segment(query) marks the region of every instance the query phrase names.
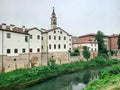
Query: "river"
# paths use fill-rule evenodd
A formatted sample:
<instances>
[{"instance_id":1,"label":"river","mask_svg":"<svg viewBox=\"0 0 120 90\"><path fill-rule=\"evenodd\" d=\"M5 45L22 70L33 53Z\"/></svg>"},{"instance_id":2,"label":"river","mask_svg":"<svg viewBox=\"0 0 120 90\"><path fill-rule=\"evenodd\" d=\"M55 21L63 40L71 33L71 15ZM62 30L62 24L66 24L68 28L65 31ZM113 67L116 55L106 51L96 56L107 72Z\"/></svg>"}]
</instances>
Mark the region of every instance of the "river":
<instances>
[{"instance_id":1,"label":"river","mask_svg":"<svg viewBox=\"0 0 120 90\"><path fill-rule=\"evenodd\" d=\"M66 74L55 77L54 78L48 79L43 82L41 82L35 85L22 89L19 90L81 90L85 87L89 80L91 80L93 78L98 76L98 72L104 69L102 68L104 67L96 67L98 68L88 69L84 70L73 73Z\"/></svg>"}]
</instances>

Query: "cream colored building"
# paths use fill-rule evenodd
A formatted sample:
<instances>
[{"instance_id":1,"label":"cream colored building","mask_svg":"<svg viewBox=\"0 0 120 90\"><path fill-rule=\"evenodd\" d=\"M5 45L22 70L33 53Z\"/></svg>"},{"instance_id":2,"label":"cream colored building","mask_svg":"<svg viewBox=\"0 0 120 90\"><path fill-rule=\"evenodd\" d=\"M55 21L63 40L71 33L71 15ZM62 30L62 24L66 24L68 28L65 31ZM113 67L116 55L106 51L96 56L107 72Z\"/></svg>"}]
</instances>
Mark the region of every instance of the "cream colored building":
<instances>
[{"instance_id":1,"label":"cream colored building","mask_svg":"<svg viewBox=\"0 0 120 90\"><path fill-rule=\"evenodd\" d=\"M59 27L57 27L57 20L55 12L53 7L53 11L51 17L51 29L41 29L41 30L35 27L36 28L26 29L24 25L22 28L16 27L15 25L11 25L9 26L5 24L0 25L0 63L0 71L4 70L7 71L13 70L17 68L27 68L32 66L45 65L46 65L49 59L52 58L56 59L56 62L59 63L67 63L69 58L69 50L73 49L72 48L72 36L65 31Z\"/></svg>"}]
</instances>

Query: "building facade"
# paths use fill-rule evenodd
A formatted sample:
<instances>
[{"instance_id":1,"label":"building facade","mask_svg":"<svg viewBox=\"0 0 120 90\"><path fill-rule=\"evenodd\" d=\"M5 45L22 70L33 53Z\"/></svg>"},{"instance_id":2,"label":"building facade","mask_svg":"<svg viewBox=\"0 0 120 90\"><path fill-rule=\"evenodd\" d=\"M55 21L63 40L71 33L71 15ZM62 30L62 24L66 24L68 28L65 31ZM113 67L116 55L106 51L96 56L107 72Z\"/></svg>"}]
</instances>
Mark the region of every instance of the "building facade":
<instances>
[{"instance_id":1,"label":"building facade","mask_svg":"<svg viewBox=\"0 0 120 90\"><path fill-rule=\"evenodd\" d=\"M27 65L29 62L29 34L25 32L23 32L24 30L24 28L13 27L13 25L7 26L6 24L2 24L1 26L0 24L0 62L1 60L0 65L0 70L4 69L10 71L8 70L12 70L16 68L17 66L17 68L21 68L25 66L27 66Z\"/></svg>"},{"instance_id":2,"label":"building facade","mask_svg":"<svg viewBox=\"0 0 120 90\"><path fill-rule=\"evenodd\" d=\"M65 31L59 27L57 27L57 20L55 12L53 7L53 11L51 15L51 29L41 29L41 30L35 27L30 29L26 29L24 25L22 28L21 28L14 26L16 25L11 25L9 26L3 23L4 24L0 25L0 63L0 71L5 70L5 71L9 71L13 70L17 68L27 68L32 66L45 65L46 65L49 59L52 58L56 59L57 63L67 63L69 58L69 53L68 51L72 49L72 36L70 35Z\"/></svg>"},{"instance_id":3,"label":"building facade","mask_svg":"<svg viewBox=\"0 0 120 90\"><path fill-rule=\"evenodd\" d=\"M92 55L92 57L96 56L98 51L98 44L96 40L95 39L96 34L92 33L93 34L88 34L80 36L79 35L79 39L77 39L77 40L73 42L73 48L81 48L83 46L87 46L89 49ZM112 35L104 35L104 43L108 51L109 50L116 50L114 51L118 50L117 39L118 41L118 34L114 34Z\"/></svg>"}]
</instances>

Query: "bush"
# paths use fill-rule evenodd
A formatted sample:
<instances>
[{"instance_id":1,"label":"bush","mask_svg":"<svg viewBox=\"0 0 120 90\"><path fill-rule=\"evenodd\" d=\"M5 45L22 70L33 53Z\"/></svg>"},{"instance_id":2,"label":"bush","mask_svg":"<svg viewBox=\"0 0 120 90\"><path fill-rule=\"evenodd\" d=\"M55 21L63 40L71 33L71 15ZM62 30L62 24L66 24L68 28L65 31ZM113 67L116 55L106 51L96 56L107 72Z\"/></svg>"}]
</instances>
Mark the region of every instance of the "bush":
<instances>
[{"instance_id":1,"label":"bush","mask_svg":"<svg viewBox=\"0 0 120 90\"><path fill-rule=\"evenodd\" d=\"M70 56L78 56L79 52L79 49L77 47L76 50L75 48L73 52L70 52Z\"/></svg>"}]
</instances>

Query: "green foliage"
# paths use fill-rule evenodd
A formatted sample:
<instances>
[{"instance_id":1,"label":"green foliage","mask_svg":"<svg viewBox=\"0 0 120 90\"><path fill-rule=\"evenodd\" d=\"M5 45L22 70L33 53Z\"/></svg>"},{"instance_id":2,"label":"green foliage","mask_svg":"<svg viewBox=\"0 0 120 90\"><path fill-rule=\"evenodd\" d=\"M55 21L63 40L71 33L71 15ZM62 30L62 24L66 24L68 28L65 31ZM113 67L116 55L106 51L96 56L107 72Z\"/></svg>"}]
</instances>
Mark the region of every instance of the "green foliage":
<instances>
[{"instance_id":1,"label":"green foliage","mask_svg":"<svg viewBox=\"0 0 120 90\"><path fill-rule=\"evenodd\" d=\"M117 43L118 45L118 49L120 49L120 34L119 34Z\"/></svg>"},{"instance_id":2,"label":"green foliage","mask_svg":"<svg viewBox=\"0 0 120 90\"><path fill-rule=\"evenodd\" d=\"M95 37L96 41L97 39L98 45L98 54L101 55L106 56L107 54L107 50L104 43L104 36L103 32L99 31L98 31L96 36Z\"/></svg>"},{"instance_id":3,"label":"green foliage","mask_svg":"<svg viewBox=\"0 0 120 90\"><path fill-rule=\"evenodd\" d=\"M111 55L113 56L114 53L115 55L115 51L111 50L110 51Z\"/></svg>"},{"instance_id":4,"label":"green foliage","mask_svg":"<svg viewBox=\"0 0 120 90\"><path fill-rule=\"evenodd\" d=\"M83 78L83 82L86 84L90 81L91 73L88 69L85 73L84 77Z\"/></svg>"},{"instance_id":5,"label":"green foliage","mask_svg":"<svg viewBox=\"0 0 120 90\"><path fill-rule=\"evenodd\" d=\"M74 52L72 52L71 51L70 56L78 56L78 53Z\"/></svg>"},{"instance_id":6,"label":"green foliage","mask_svg":"<svg viewBox=\"0 0 120 90\"><path fill-rule=\"evenodd\" d=\"M49 66L51 67L49 68L56 69L57 68L57 64L55 62L57 61L52 58L50 60L49 58L48 65Z\"/></svg>"},{"instance_id":7,"label":"green foliage","mask_svg":"<svg viewBox=\"0 0 120 90\"><path fill-rule=\"evenodd\" d=\"M50 59L48 65L49 66L42 66L26 69L18 69L14 71L6 73L1 73L0 76L0 90L1 88L1 87L5 86L6 87L10 85L10 86L12 85L16 85L18 83L25 83L36 79L43 80L47 78L50 78L52 74L52 76L58 75L62 73L66 73L75 71L80 70L87 68L88 68L100 65L102 66L103 65L110 65L115 64L120 62L120 61L116 60L117 59L113 60L108 60L103 58L105 57L97 57L87 62L83 61L72 62L70 63L58 65L56 64L54 59ZM119 73L118 72L120 71L120 67L115 68L117 67L113 68L116 69L117 72L115 72L115 69L114 72L111 71L113 71L112 69L108 71L111 73ZM88 76L89 78L89 73L85 76L84 77L87 81ZM106 63L101 63L104 62ZM86 80L85 82L87 82ZM99 61L101 62L98 62Z\"/></svg>"},{"instance_id":8,"label":"green foliage","mask_svg":"<svg viewBox=\"0 0 120 90\"><path fill-rule=\"evenodd\" d=\"M75 48L73 52L70 52L70 56L78 56L79 52L79 49L77 48Z\"/></svg>"},{"instance_id":9,"label":"green foliage","mask_svg":"<svg viewBox=\"0 0 120 90\"><path fill-rule=\"evenodd\" d=\"M79 53L79 49L77 47L74 51L74 52Z\"/></svg>"},{"instance_id":10,"label":"green foliage","mask_svg":"<svg viewBox=\"0 0 120 90\"><path fill-rule=\"evenodd\" d=\"M120 64L115 64L113 65L107 69L106 67L105 71L102 72L99 76L99 78L89 82L85 88L82 90L104 90L100 88L104 88L108 86L108 87L112 85L113 85L114 87L115 83L119 83L120 77ZM120 61L117 60L117 62L114 58L113 61L116 61L113 63L118 62L120 62ZM106 88L105 90L107 90Z\"/></svg>"},{"instance_id":11,"label":"green foliage","mask_svg":"<svg viewBox=\"0 0 120 90\"><path fill-rule=\"evenodd\" d=\"M90 52L86 46L84 46L83 49L83 54L84 58L88 60L90 57Z\"/></svg>"}]
</instances>

